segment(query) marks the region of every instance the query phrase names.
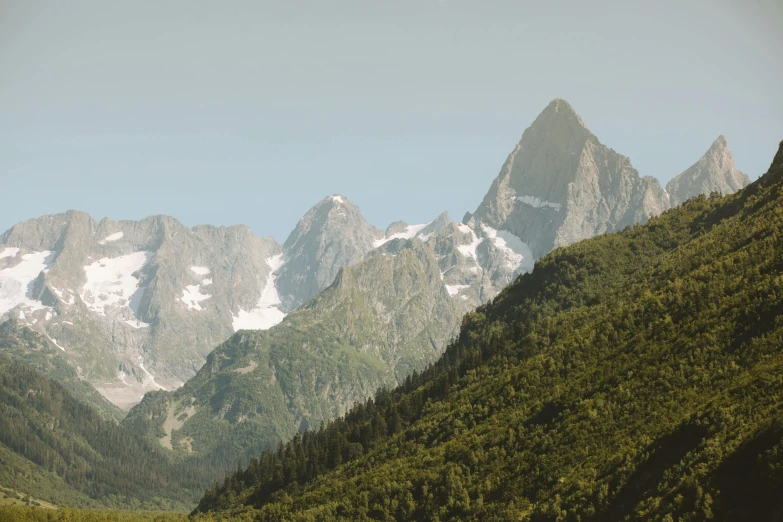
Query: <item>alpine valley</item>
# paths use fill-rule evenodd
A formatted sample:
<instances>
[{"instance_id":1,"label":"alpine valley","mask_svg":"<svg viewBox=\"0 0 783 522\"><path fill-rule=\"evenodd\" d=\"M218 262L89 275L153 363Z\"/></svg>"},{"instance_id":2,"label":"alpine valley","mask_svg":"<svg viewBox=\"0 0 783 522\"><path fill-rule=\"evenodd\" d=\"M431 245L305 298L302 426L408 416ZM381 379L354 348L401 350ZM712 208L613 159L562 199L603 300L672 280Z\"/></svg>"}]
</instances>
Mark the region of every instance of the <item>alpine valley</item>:
<instances>
[{"instance_id":1,"label":"alpine valley","mask_svg":"<svg viewBox=\"0 0 783 522\"><path fill-rule=\"evenodd\" d=\"M622 463L614 439L594 441L605 462L565 469L578 455L554 451L574 443L598 419L632 425L614 405L640 384L632 375L666 367L707 399L711 380L730 377L740 384L754 369L720 351L747 349L761 333L734 322L719 332L705 327L676 342L666 337L655 350L638 340L654 329L663 337L701 284L696 258L727 266L755 253L742 250L743 235L719 240L743 216L759 216L759 235L777 233L762 212L775 212L775 170L745 190L750 178L736 169L725 139L719 136L702 158L662 187L655 177L639 175L628 159L598 141L567 102L556 98L524 132L478 207L457 223L436 208L429 224L392 223L383 231L368 223L346 195L328 195L307 212L282 245L245 227L185 226L169 216L154 216L138 221L97 220L79 211L40 217L16 225L0 236L0 384L14 428L0 427L0 454L7 469L0 485L20 491L32 487L30 476L46 476L51 485L27 492L43 501L68 505L191 506L226 470L291 440L207 494L198 509L253 514L269 520L372 519L501 519L501 503L522 519L545 520L556 511L588 519L619 519L640 505L651 513L702 508L711 482L705 482L698 499L652 501L654 488L682 497L677 480L697 481L685 456L699 457L708 437L732 437L734 450L752 438L763 422L743 434L704 427L710 415L726 415L745 423L739 412L712 410L689 395L668 412L628 401L634 411L663 416L660 430L641 433ZM633 478L646 457L668 444L680 444L678 429L686 430L682 456ZM128 471L125 479L99 487L110 460L107 443L122 440L127 450L113 466ZM532 441L560 465L536 472L525 459ZM691 344L699 347L684 367L662 365ZM517 468L494 469L499 452L518 452ZM71 447L81 448L85 464L77 471L66 465ZM377 506L381 477L389 473L389 505ZM632 482L622 503L602 489ZM408 473L413 461L452 481L440 484L423 470ZM528 497L521 476L541 490L540 497ZM762 298L761 288L749 286L741 299ZM715 314L722 305L719 297L703 294ZM677 293L666 285L675 272L683 281ZM457 463L441 470L443 455L455 452ZM357 503L321 501L336 492ZM780 265L769 265L764 273L780 278ZM170 492L152 495L150 488L165 484ZM31 395L41 399L31 410L24 403ZM662 478L676 464L677 478ZM756 259L758 271L773 259ZM57 425L79 426L61 434ZM779 316L769 310L769 329ZM674 306L675 293L687 301Z\"/></svg>"}]
</instances>

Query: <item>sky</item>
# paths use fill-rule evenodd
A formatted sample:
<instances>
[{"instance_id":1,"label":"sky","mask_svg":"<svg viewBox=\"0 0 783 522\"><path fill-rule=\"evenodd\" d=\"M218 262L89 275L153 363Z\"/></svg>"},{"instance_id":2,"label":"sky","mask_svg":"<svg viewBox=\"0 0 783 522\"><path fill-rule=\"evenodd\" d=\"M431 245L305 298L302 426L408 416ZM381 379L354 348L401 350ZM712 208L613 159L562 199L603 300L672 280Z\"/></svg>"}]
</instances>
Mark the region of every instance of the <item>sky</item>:
<instances>
[{"instance_id":1,"label":"sky","mask_svg":"<svg viewBox=\"0 0 783 522\"><path fill-rule=\"evenodd\" d=\"M548 1L369 0L293 1L214 1L0 0L0 231L26 219L76 208L97 218L137 219L154 214L169 214L189 226L247 224L258 235L284 240L302 215L320 199L338 192L359 206L367 220L382 229L394 221L427 222L446 209L455 221L476 208L522 133L554 97L566 98L601 142L629 157L639 172L665 182L694 163L720 134L725 135L738 168L754 179L765 172L783 135L783 2L776 0Z\"/></svg>"}]
</instances>

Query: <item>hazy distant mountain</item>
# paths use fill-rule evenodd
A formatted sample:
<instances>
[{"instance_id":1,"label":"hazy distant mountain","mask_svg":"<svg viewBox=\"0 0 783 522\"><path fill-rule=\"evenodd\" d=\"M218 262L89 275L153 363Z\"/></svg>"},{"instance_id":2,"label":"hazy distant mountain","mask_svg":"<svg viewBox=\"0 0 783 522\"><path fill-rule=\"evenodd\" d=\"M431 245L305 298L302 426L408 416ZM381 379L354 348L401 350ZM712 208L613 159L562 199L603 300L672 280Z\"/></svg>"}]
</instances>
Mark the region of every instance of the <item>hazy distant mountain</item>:
<instances>
[{"instance_id":1,"label":"hazy distant mountain","mask_svg":"<svg viewBox=\"0 0 783 522\"><path fill-rule=\"evenodd\" d=\"M189 229L170 217L157 216L138 221L96 221L85 214L72 211L65 214L46 216L21 223L0 236L0 316L12 316L49 337L81 375L118 406L127 407L139 401L144 392L156 389L174 389L197 371L212 348L233 334L235 326L275 324L283 315L264 298L273 289L272 270L283 249L272 239L255 237L246 226L224 227L199 226Z\"/></svg>"},{"instance_id":2,"label":"hazy distant mountain","mask_svg":"<svg viewBox=\"0 0 783 522\"><path fill-rule=\"evenodd\" d=\"M8 360L24 363L44 376L57 382L70 392L74 397L94 408L107 420L118 421L123 418L124 413L97 392L93 386L85 380L78 369L73 367L62 351L43 335L28 328L20 321L12 319L0 324L0 355Z\"/></svg>"},{"instance_id":3,"label":"hazy distant mountain","mask_svg":"<svg viewBox=\"0 0 783 522\"><path fill-rule=\"evenodd\" d=\"M175 392L148 394L122 423L132 431L159 439L162 444L187 454L194 453L229 462L289 438L299 429L313 427L342 414L356 401L363 401L381 387L394 386L412 372L437 359L458 328L464 308L460 299L452 295L442 281L433 239L425 243L416 239L394 239L381 246L359 264L341 269L332 285L267 331L241 331L212 352L198 374Z\"/></svg>"},{"instance_id":4,"label":"hazy distant mountain","mask_svg":"<svg viewBox=\"0 0 783 522\"><path fill-rule=\"evenodd\" d=\"M640 178L625 158L602 146L586 129L567 103L556 99L525 134L474 216L454 224L445 212L429 223L414 225L396 221L382 233L365 222L358 209L341 196L330 196L311 209L285 243L284 263L277 280L282 301L293 304L311 293L314 297L265 333L240 332L215 350L200 373L177 392L149 395L124 421L128 428L158 439L166 446L230 461L291 436L297 430L343 414L353 403L371 396L378 387L396 385L409 375L435 361L456 333L463 314L490 300L520 272L531 270L536 257L528 241L545 253L561 242L572 241L646 219L667 207L666 194L654 178ZM573 228L577 220L592 221L592 228ZM332 284L318 295L333 271L338 275ZM515 226L529 219L528 228ZM579 162L572 159L579 150Z\"/></svg>"},{"instance_id":5,"label":"hazy distant mountain","mask_svg":"<svg viewBox=\"0 0 783 522\"><path fill-rule=\"evenodd\" d=\"M671 205L675 206L694 196L716 192L727 194L733 193L747 186L750 182L748 176L735 168L734 162L724 136L720 135L713 143L709 149L695 164L668 182L666 186L666 190L671 198Z\"/></svg>"},{"instance_id":6,"label":"hazy distant mountain","mask_svg":"<svg viewBox=\"0 0 783 522\"><path fill-rule=\"evenodd\" d=\"M553 249L602 233L621 229L627 225L644 221L668 208L668 199L658 181L651 177L640 177L627 158L600 143L566 101L558 99L552 101L523 134L521 140L509 156L486 196L472 217L467 215L467 223L483 224L514 235L529 248L535 258L541 257Z\"/></svg>"},{"instance_id":7,"label":"hazy distant mountain","mask_svg":"<svg viewBox=\"0 0 783 522\"><path fill-rule=\"evenodd\" d=\"M325 198L308 211L298 223L283 245L284 250L283 263L277 276L276 283L283 307L287 311L292 310L313 297L332 283L340 268L354 264L363 259L369 251L373 249L375 240L383 236L383 232L367 223L357 207L351 203L344 196L334 195Z\"/></svg>"},{"instance_id":8,"label":"hazy distant mountain","mask_svg":"<svg viewBox=\"0 0 783 522\"><path fill-rule=\"evenodd\" d=\"M270 238L257 238L245 226L225 227L199 226L189 229L170 217L156 216L139 221L96 221L79 211L37 218L18 224L0 237L0 321L11 316L48 337L77 372L110 400L124 409L138 402L146 391L177 388L199 370L209 352L239 330L263 330L278 324L285 316L329 287L344 266L372 272L372 257L389 249L419 248L410 245L423 242L431 250L440 272L439 306L449 308L457 323L462 314L491 299L520 273L531 270L536 259L554 248L645 220L669 207L669 197L654 177L640 177L628 159L601 144L566 101L554 99L523 134L476 211L457 224L445 213L426 224L393 223L384 232L367 223L356 206L343 195L328 196L307 212L282 246ZM748 181L734 166L724 140L719 139L701 161L669 183L673 202L704 191L731 192ZM432 352L412 366L384 358L385 369L398 378L417 365L423 367L445 349L447 334L432 342ZM340 327L347 328L360 311L347 307ZM388 337L389 351L404 351L393 337ZM362 288L367 303L379 288ZM395 323L379 325L386 336ZM378 275L375 284L392 284Z\"/></svg>"},{"instance_id":9,"label":"hazy distant mountain","mask_svg":"<svg viewBox=\"0 0 783 522\"><path fill-rule=\"evenodd\" d=\"M774 521L783 513L783 429L780 413L783 408L783 254L783 142L768 173L735 196L699 198L652 220L647 224L560 248L538 261L536 270L515 281L490 303L464 319L458 339L433 368L392 391L378 394L323 430L308 433L261 455L206 494L197 509L215 518L241 516L257 521L298 520L361 520L696 521Z\"/></svg>"}]
</instances>

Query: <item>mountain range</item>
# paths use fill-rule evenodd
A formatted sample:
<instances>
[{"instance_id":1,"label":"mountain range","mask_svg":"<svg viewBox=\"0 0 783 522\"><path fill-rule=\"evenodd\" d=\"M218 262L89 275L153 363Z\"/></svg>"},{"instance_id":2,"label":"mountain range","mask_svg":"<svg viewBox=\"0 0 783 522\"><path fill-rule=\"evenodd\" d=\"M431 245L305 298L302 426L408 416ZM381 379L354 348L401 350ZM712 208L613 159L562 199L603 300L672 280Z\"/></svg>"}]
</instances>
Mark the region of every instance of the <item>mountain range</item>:
<instances>
[{"instance_id":1,"label":"mountain range","mask_svg":"<svg viewBox=\"0 0 783 522\"><path fill-rule=\"evenodd\" d=\"M326 197L307 212L282 246L271 238L256 237L247 227L184 226L171 217L155 216L139 221L97 220L75 211L33 219L16 225L0 236L0 316L38 332L53 359L62 360L84 386L71 389L84 401L100 403L87 384L124 411L143 401L123 421L127 428L184 454L245 456L344 413L382 387L392 387L436 361L459 331L464 314L490 301L505 287L551 251L594 236L644 222L690 197L715 192L730 193L748 184L748 177L736 170L725 140L721 136L698 162L663 187L654 177L641 177L626 158L600 143L566 101L554 99L523 134L477 209L458 224L444 212L427 224L392 223L384 232L367 223L356 206L341 194ZM38 369L64 384L74 381L51 364ZM18 361L32 360L34 350L16 350ZM103 403L104 414L118 419L122 414Z\"/></svg>"},{"instance_id":2,"label":"mountain range","mask_svg":"<svg viewBox=\"0 0 783 522\"><path fill-rule=\"evenodd\" d=\"M491 301L465 316L459 335L438 361L392 390L383 390L318 430L308 431L254 458L205 495L195 513L195 520L238 519L265 521L359 520L524 521L774 521L783 516L783 420L783 248L783 141L767 174L736 194L701 196L638 225L557 249L537 261L534 270L519 277Z\"/></svg>"}]
</instances>

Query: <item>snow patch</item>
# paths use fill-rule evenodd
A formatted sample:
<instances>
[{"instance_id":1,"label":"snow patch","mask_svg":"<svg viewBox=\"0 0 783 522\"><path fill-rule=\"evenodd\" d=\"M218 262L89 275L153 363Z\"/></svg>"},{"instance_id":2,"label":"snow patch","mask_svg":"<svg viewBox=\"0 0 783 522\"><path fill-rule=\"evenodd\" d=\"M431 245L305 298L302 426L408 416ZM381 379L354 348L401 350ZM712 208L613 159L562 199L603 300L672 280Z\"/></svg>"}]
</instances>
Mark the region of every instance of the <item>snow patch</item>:
<instances>
[{"instance_id":1,"label":"snow patch","mask_svg":"<svg viewBox=\"0 0 783 522\"><path fill-rule=\"evenodd\" d=\"M267 259L267 263L271 269L256 307L249 311L245 311L240 308L237 315L233 316L232 324L235 331L244 329L253 330L266 330L282 321L286 314L278 308L281 303L275 284L276 276L276 272L283 264L282 253Z\"/></svg>"},{"instance_id":2,"label":"snow patch","mask_svg":"<svg viewBox=\"0 0 783 522\"><path fill-rule=\"evenodd\" d=\"M29 311L33 311L48 308L38 301L31 297L34 283L41 272L47 272L56 257L56 253L49 251L26 253L20 262L14 266L0 270L0 315L4 314L14 308L21 305ZM19 318L24 318L22 313Z\"/></svg>"},{"instance_id":3,"label":"snow patch","mask_svg":"<svg viewBox=\"0 0 783 522\"><path fill-rule=\"evenodd\" d=\"M183 291L183 295L180 299L187 307L189 309L199 311L204 310L199 303L211 297L209 294L202 294L200 284L196 285L187 285Z\"/></svg>"},{"instance_id":4,"label":"snow patch","mask_svg":"<svg viewBox=\"0 0 783 522\"><path fill-rule=\"evenodd\" d=\"M63 303L67 305L71 305L75 304L75 298L73 295L69 295L67 299L66 298L64 292L52 286L50 286L51 289L55 294L58 298L60 298Z\"/></svg>"},{"instance_id":5,"label":"snow patch","mask_svg":"<svg viewBox=\"0 0 783 522\"><path fill-rule=\"evenodd\" d=\"M109 242L113 242L118 240L122 238L124 234L122 233L124 232L117 232L112 234L111 234L102 240L98 242L100 245L104 245Z\"/></svg>"},{"instance_id":6,"label":"snow patch","mask_svg":"<svg viewBox=\"0 0 783 522\"><path fill-rule=\"evenodd\" d=\"M202 276L206 275L210 273L210 269L206 267L197 266L193 266L189 269L196 274Z\"/></svg>"},{"instance_id":7,"label":"snow patch","mask_svg":"<svg viewBox=\"0 0 783 522\"><path fill-rule=\"evenodd\" d=\"M339 203L344 203L344 201L342 197L338 195L333 195L335 196L331 196L331 198L334 202Z\"/></svg>"},{"instance_id":8,"label":"snow patch","mask_svg":"<svg viewBox=\"0 0 783 522\"><path fill-rule=\"evenodd\" d=\"M8 257L15 257L18 253L20 249L19 248L11 247L7 247L1 252L0 253L0 259L2 259Z\"/></svg>"},{"instance_id":9,"label":"snow patch","mask_svg":"<svg viewBox=\"0 0 783 522\"><path fill-rule=\"evenodd\" d=\"M66 351L65 348L57 343L56 339L52 338L47 336L52 343L58 348L64 352Z\"/></svg>"},{"instance_id":10,"label":"snow patch","mask_svg":"<svg viewBox=\"0 0 783 522\"><path fill-rule=\"evenodd\" d=\"M125 378L128 374L122 371L121 371L119 372L118 373L118 377L124 385L129 386L131 386L131 384L127 382Z\"/></svg>"},{"instance_id":11,"label":"snow patch","mask_svg":"<svg viewBox=\"0 0 783 522\"><path fill-rule=\"evenodd\" d=\"M149 252L138 252L115 258L104 258L84 267L87 278L80 297L90 310L102 316L106 316L107 309L114 306L129 308L136 316L140 301L144 293L144 288L137 287L140 281L134 274L143 268L151 259L153 254Z\"/></svg>"},{"instance_id":12,"label":"snow patch","mask_svg":"<svg viewBox=\"0 0 783 522\"><path fill-rule=\"evenodd\" d=\"M505 230L496 230L482 223L481 227L485 234L489 237L493 244L502 254L505 259L507 267L515 271L519 266L532 271L534 264L534 259L531 251L527 244L522 241L516 236Z\"/></svg>"},{"instance_id":13,"label":"snow patch","mask_svg":"<svg viewBox=\"0 0 783 522\"><path fill-rule=\"evenodd\" d=\"M211 285L213 282L211 278L206 278L208 279L204 279L201 281L201 285L208 286L206 285Z\"/></svg>"},{"instance_id":14,"label":"snow patch","mask_svg":"<svg viewBox=\"0 0 783 522\"><path fill-rule=\"evenodd\" d=\"M72 326L74 325L74 323L70 321L65 321L65 320L60 323L65 324Z\"/></svg>"},{"instance_id":15,"label":"snow patch","mask_svg":"<svg viewBox=\"0 0 783 522\"><path fill-rule=\"evenodd\" d=\"M466 245L458 245L457 248L463 255L467 257L472 257L476 261L478 261L477 252L477 248L483 240L477 236L473 230L465 225L458 225L459 230L465 233L469 233L471 236L471 242Z\"/></svg>"},{"instance_id":16,"label":"snow patch","mask_svg":"<svg viewBox=\"0 0 783 522\"><path fill-rule=\"evenodd\" d=\"M414 225L408 225L405 230L380 239L373 242L373 247L376 248L394 239L411 239L417 236L419 232L429 225L429 222L424 224ZM423 235L420 239L424 242L431 235L427 234L425 239Z\"/></svg>"},{"instance_id":17,"label":"snow patch","mask_svg":"<svg viewBox=\"0 0 783 522\"><path fill-rule=\"evenodd\" d=\"M446 289L450 296L455 296L462 290L466 288L469 288L469 285L445 285Z\"/></svg>"},{"instance_id":18,"label":"snow patch","mask_svg":"<svg viewBox=\"0 0 783 522\"><path fill-rule=\"evenodd\" d=\"M150 324L137 320L126 320L125 323L133 328L138 329L146 328L150 326Z\"/></svg>"},{"instance_id":19,"label":"snow patch","mask_svg":"<svg viewBox=\"0 0 783 522\"><path fill-rule=\"evenodd\" d=\"M149 379L149 383L144 383L146 388L150 388L156 390L161 390L168 391L168 389L161 385L156 382L154 376L145 368L144 364L144 360L142 356L139 356L139 367L145 374Z\"/></svg>"},{"instance_id":20,"label":"snow patch","mask_svg":"<svg viewBox=\"0 0 783 522\"><path fill-rule=\"evenodd\" d=\"M534 196L525 196L518 196L517 200L528 205L538 208L547 207L552 208L559 212L563 206L559 203L555 203L544 200Z\"/></svg>"}]
</instances>

